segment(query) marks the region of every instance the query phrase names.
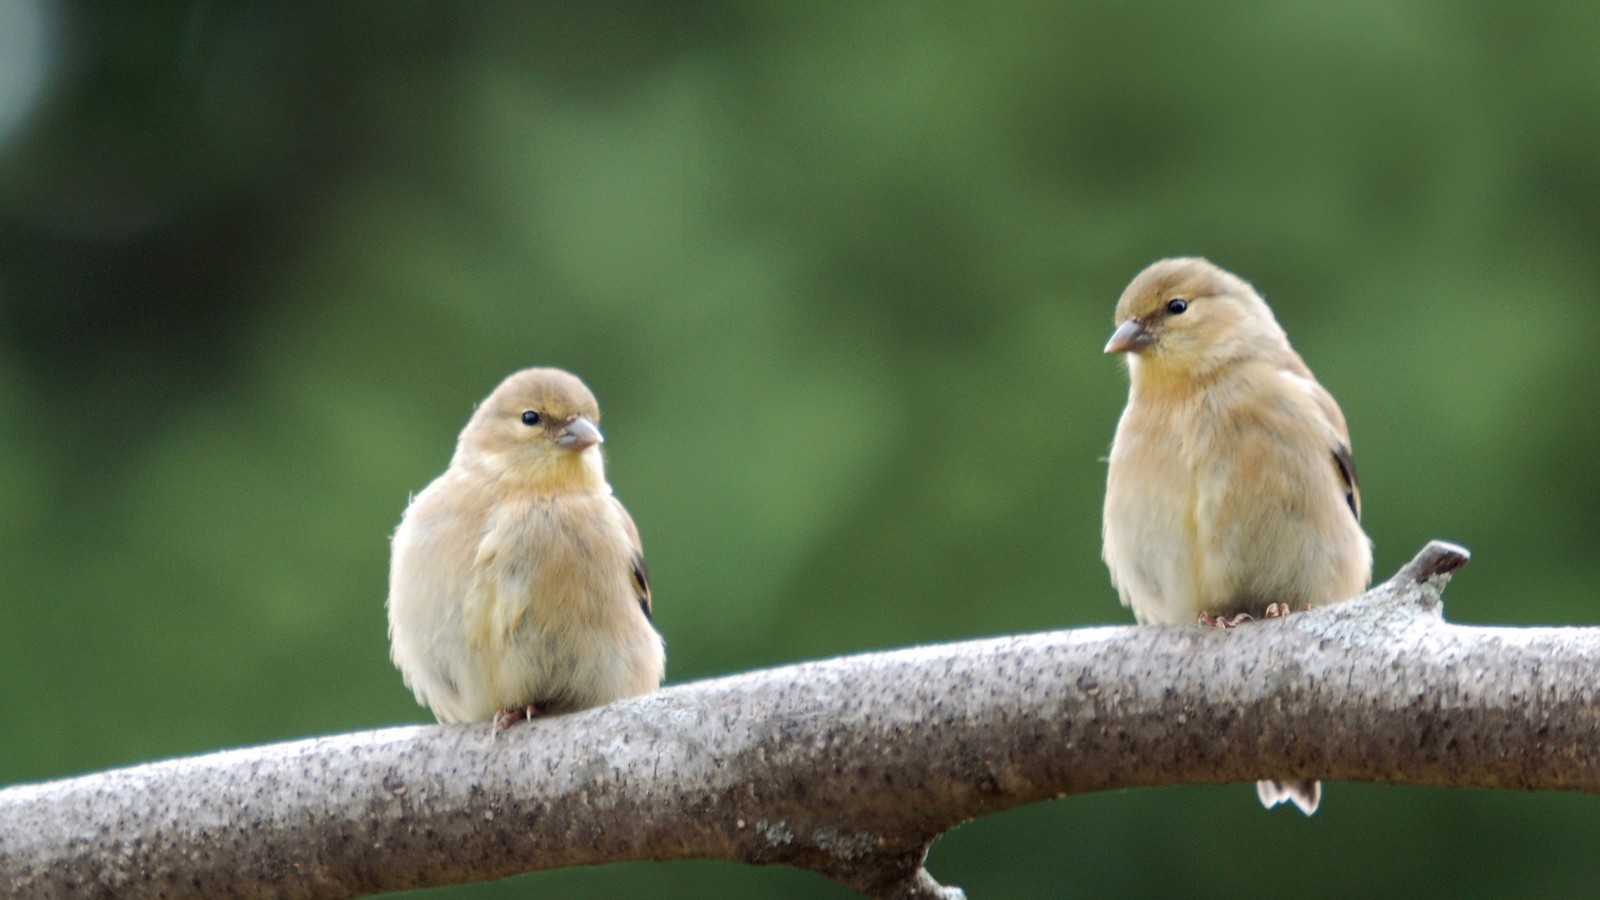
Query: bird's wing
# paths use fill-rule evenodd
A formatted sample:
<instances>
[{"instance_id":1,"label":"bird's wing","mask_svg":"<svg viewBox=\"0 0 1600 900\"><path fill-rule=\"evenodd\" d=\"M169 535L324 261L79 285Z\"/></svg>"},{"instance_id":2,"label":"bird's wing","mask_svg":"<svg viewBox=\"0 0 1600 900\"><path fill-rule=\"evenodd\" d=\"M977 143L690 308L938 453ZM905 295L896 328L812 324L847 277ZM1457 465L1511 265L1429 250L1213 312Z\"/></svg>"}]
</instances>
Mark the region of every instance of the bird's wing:
<instances>
[{"instance_id":1,"label":"bird's wing","mask_svg":"<svg viewBox=\"0 0 1600 900\"><path fill-rule=\"evenodd\" d=\"M1296 356L1290 362L1290 370L1305 381L1307 389L1329 427L1332 457L1344 485L1347 503L1359 522L1360 516L1360 493L1346 420L1332 395L1320 385L1303 361Z\"/></svg>"},{"instance_id":2,"label":"bird's wing","mask_svg":"<svg viewBox=\"0 0 1600 900\"><path fill-rule=\"evenodd\" d=\"M1360 521L1360 495L1354 461L1348 444L1344 442L1337 442L1333 448L1333 456L1346 488L1346 500L1357 520Z\"/></svg>"},{"instance_id":3,"label":"bird's wing","mask_svg":"<svg viewBox=\"0 0 1600 900\"><path fill-rule=\"evenodd\" d=\"M631 562L633 578L638 591L638 602L647 619L653 621L653 613L652 598L648 578L648 574L638 530L630 515L620 501L612 497L613 502L628 535L632 547Z\"/></svg>"}]
</instances>

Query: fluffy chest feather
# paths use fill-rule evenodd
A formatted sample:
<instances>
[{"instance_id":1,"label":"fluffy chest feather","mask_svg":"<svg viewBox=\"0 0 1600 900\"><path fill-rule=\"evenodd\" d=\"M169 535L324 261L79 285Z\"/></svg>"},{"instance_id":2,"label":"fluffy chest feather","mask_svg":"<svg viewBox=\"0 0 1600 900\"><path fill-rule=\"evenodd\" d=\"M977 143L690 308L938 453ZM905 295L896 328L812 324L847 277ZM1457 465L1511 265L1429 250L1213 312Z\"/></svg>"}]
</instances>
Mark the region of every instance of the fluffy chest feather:
<instances>
[{"instance_id":1,"label":"fluffy chest feather","mask_svg":"<svg viewBox=\"0 0 1600 900\"><path fill-rule=\"evenodd\" d=\"M471 648L493 652L518 639L524 625L549 636L581 628L602 627L609 618L638 611L630 586L631 545L611 497L599 494L573 494L550 497L509 497L496 504L488 518L472 564L474 587L469 593L464 619Z\"/></svg>"}]
</instances>

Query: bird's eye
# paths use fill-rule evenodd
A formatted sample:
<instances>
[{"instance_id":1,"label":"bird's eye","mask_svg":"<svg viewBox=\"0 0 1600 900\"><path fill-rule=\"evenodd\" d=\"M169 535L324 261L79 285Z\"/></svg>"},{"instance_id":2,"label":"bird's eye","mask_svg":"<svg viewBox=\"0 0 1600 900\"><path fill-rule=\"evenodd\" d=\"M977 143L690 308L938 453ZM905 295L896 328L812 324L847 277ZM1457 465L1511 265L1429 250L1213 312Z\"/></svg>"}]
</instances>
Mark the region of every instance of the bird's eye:
<instances>
[{"instance_id":1,"label":"bird's eye","mask_svg":"<svg viewBox=\"0 0 1600 900\"><path fill-rule=\"evenodd\" d=\"M527 426L533 426L538 424L541 419L540 413L534 410L527 410L522 413L521 418L522 423Z\"/></svg>"},{"instance_id":2,"label":"bird's eye","mask_svg":"<svg viewBox=\"0 0 1600 900\"><path fill-rule=\"evenodd\" d=\"M1188 304L1183 298L1175 298L1167 302L1166 309L1169 314L1176 315L1184 313L1188 309Z\"/></svg>"}]
</instances>

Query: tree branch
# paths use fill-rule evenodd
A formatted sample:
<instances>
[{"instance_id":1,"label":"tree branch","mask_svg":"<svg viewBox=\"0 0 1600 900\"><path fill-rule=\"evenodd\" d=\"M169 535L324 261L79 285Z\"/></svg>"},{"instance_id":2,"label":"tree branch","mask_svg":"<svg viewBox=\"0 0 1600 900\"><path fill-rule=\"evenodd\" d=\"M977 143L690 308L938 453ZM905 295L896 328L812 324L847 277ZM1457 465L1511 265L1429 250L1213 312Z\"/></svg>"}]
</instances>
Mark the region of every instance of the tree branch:
<instances>
[{"instance_id":1,"label":"tree branch","mask_svg":"<svg viewBox=\"0 0 1600 900\"><path fill-rule=\"evenodd\" d=\"M808 867L875 897L958 897L922 869L929 842L963 820L1025 803L1089 791L1163 784L1250 781L1264 775L1416 784L1600 791L1600 628L1469 628L1443 622L1439 594L1466 551L1435 541L1391 580L1347 603L1225 631L1198 627L1101 627L859 655L674 686L647 697L516 727L495 738L487 725L396 728L204 755L0 791L0 881L21 896L150 897L331 897L496 878L527 871L621 860L707 858Z\"/></svg>"}]
</instances>

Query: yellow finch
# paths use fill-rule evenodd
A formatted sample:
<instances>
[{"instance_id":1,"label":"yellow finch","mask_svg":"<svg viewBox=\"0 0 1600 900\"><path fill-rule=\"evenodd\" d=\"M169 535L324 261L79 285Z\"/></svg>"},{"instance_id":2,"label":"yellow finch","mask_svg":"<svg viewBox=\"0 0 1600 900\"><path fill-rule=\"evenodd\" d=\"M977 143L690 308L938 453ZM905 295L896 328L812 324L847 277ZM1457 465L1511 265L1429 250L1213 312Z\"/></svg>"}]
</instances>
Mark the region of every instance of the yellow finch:
<instances>
[{"instance_id":1,"label":"yellow finch","mask_svg":"<svg viewBox=\"0 0 1600 900\"><path fill-rule=\"evenodd\" d=\"M1335 402L1296 353L1266 303L1247 282L1198 257L1160 260L1141 272L1120 296L1107 352L1126 356L1131 390L1110 451L1103 524L1103 555L1122 600L1142 623L1170 624L1268 614L1268 606L1295 611L1348 599L1364 591L1371 572L1371 544L1359 524L1360 498L1345 419ZM1310 815L1320 802L1319 782L1262 781L1257 792L1267 807L1289 799Z\"/></svg>"},{"instance_id":2,"label":"yellow finch","mask_svg":"<svg viewBox=\"0 0 1600 900\"><path fill-rule=\"evenodd\" d=\"M541 713L573 710L650 692L660 685L664 671L664 645L651 623L651 600L637 528L606 482L600 447L599 412L595 397L577 377L555 368L532 368L510 375L481 403L461 433L449 468L411 501L393 538L388 610L391 657L418 700L444 722L495 720L496 730Z\"/></svg>"}]
</instances>

